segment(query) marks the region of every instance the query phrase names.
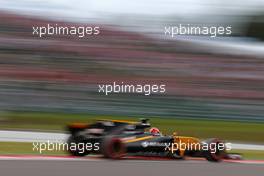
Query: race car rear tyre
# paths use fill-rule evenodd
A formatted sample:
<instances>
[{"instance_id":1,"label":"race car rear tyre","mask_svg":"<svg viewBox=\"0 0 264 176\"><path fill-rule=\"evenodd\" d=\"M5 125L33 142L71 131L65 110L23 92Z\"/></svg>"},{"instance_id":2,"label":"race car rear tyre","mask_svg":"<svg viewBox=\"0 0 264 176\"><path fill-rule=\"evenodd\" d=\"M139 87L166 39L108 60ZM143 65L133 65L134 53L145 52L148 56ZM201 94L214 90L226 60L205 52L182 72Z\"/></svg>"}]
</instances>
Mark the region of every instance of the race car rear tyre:
<instances>
[{"instance_id":1,"label":"race car rear tyre","mask_svg":"<svg viewBox=\"0 0 264 176\"><path fill-rule=\"evenodd\" d=\"M108 136L110 137L107 137L103 140L101 148L102 152L102 153L104 156L104 157L112 159L119 159L125 156L126 150L125 145L122 141L122 140L116 137Z\"/></svg>"},{"instance_id":2,"label":"race car rear tyre","mask_svg":"<svg viewBox=\"0 0 264 176\"><path fill-rule=\"evenodd\" d=\"M88 155L89 153L86 149L85 151L85 147L81 147L79 146L83 146L85 145L84 138L81 136L77 136L74 135L70 136L67 142L68 144L68 151L72 156L76 156L81 157ZM81 144L83 145L80 145Z\"/></svg>"},{"instance_id":3,"label":"race car rear tyre","mask_svg":"<svg viewBox=\"0 0 264 176\"><path fill-rule=\"evenodd\" d=\"M223 147L224 143L224 142L218 139L214 138L213 139L209 139L206 141L205 142L206 145L208 145L208 149L203 151L204 157L209 161L215 162L219 162L223 160L221 159L224 159L226 155L225 147Z\"/></svg>"}]
</instances>

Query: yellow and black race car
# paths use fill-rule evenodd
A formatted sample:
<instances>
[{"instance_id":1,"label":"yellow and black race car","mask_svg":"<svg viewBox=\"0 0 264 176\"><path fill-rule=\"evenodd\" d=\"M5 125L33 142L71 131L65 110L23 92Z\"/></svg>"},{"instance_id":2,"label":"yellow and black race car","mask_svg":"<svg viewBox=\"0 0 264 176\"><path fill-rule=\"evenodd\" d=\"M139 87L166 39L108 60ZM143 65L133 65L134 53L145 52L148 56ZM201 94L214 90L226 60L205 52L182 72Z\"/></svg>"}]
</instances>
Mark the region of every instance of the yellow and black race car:
<instances>
[{"instance_id":1,"label":"yellow and black race car","mask_svg":"<svg viewBox=\"0 0 264 176\"><path fill-rule=\"evenodd\" d=\"M94 123L90 124L71 124L67 127L71 134L68 140L69 149L68 150L71 155L78 156L84 156L90 154L102 154L105 158L118 159L124 157L127 155L154 156L161 156L173 158L183 158L186 156L199 157L203 157L210 161L221 161L222 159L227 157L226 151L226 144L218 139L211 139L203 141L193 137L179 136L175 133L167 136L162 134L157 128L151 128L147 118L143 119L139 122L135 122L118 120L98 120ZM150 127L150 131L145 131Z\"/></svg>"}]
</instances>

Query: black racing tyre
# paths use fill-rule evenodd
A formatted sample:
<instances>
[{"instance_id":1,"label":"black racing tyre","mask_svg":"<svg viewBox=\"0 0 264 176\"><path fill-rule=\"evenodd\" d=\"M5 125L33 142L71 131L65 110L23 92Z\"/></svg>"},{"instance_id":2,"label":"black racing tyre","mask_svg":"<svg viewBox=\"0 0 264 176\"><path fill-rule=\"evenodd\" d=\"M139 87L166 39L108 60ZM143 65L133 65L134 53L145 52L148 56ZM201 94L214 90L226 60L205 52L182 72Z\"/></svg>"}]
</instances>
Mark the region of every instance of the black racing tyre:
<instances>
[{"instance_id":1,"label":"black racing tyre","mask_svg":"<svg viewBox=\"0 0 264 176\"><path fill-rule=\"evenodd\" d=\"M177 159L182 160L186 159L185 158L184 154L183 156L180 156L179 151L177 151L173 153L171 152L169 152L169 154L167 156L172 159Z\"/></svg>"},{"instance_id":2,"label":"black racing tyre","mask_svg":"<svg viewBox=\"0 0 264 176\"><path fill-rule=\"evenodd\" d=\"M105 138L104 138L102 142L101 149L101 151L104 156L104 157L112 159L120 159L125 156L126 152L126 148L124 143L123 143L121 139L113 136L109 136Z\"/></svg>"},{"instance_id":3,"label":"black racing tyre","mask_svg":"<svg viewBox=\"0 0 264 176\"><path fill-rule=\"evenodd\" d=\"M209 161L215 162L219 162L223 160L226 156L226 154L225 147L222 147L224 144L224 142L218 139L214 138L213 139L209 139L205 141L205 144L212 147L208 147L208 150L203 150L203 154L205 158ZM220 146L221 145L221 148Z\"/></svg>"},{"instance_id":4,"label":"black racing tyre","mask_svg":"<svg viewBox=\"0 0 264 176\"><path fill-rule=\"evenodd\" d=\"M68 142L68 151L72 156L76 156L81 157L88 155L89 153L86 149L85 151L85 147L84 145L86 144L84 138L85 137L72 135L68 138L67 144Z\"/></svg>"}]
</instances>

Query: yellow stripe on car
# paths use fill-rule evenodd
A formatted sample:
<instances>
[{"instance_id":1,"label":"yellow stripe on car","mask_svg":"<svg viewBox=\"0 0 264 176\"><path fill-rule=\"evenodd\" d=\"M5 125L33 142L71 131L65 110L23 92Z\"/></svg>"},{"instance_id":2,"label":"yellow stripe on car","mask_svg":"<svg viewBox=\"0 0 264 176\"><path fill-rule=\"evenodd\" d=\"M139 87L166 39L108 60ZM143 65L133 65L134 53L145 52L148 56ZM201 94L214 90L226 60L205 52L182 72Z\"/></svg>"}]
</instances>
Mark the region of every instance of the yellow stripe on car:
<instances>
[{"instance_id":1,"label":"yellow stripe on car","mask_svg":"<svg viewBox=\"0 0 264 176\"><path fill-rule=\"evenodd\" d=\"M99 119L99 121L107 121L111 122L124 123L133 124L137 124L138 122L126 120L118 120L104 119Z\"/></svg>"},{"instance_id":2,"label":"yellow stripe on car","mask_svg":"<svg viewBox=\"0 0 264 176\"><path fill-rule=\"evenodd\" d=\"M128 143L140 141L150 139L154 137L155 136L144 136L146 137L134 138L136 139L125 140L124 143Z\"/></svg>"}]
</instances>

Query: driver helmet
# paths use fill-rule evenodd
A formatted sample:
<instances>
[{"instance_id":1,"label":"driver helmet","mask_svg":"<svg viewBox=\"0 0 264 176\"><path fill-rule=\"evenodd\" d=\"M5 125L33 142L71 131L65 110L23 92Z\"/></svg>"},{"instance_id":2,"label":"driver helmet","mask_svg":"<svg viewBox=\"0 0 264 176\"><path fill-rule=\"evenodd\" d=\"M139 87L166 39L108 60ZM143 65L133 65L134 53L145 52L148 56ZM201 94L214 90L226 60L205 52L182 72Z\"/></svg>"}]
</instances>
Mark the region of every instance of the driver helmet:
<instances>
[{"instance_id":1,"label":"driver helmet","mask_svg":"<svg viewBox=\"0 0 264 176\"><path fill-rule=\"evenodd\" d=\"M154 127L150 129L150 133L153 135L160 135L160 130L158 128Z\"/></svg>"}]
</instances>

